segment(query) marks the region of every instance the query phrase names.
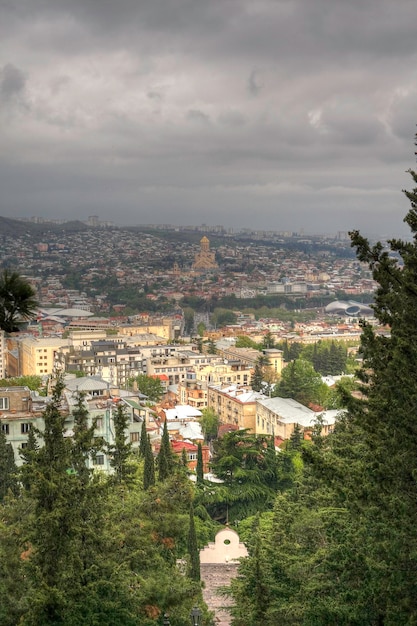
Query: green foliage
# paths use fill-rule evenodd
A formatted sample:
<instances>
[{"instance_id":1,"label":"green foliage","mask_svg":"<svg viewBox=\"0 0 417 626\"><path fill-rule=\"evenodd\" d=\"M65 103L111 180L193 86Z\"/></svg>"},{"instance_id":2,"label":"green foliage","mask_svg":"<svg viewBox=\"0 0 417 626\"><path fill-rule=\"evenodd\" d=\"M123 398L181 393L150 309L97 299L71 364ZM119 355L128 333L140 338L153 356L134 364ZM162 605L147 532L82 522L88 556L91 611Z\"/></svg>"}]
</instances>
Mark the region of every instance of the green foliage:
<instances>
[{"instance_id":1,"label":"green foliage","mask_svg":"<svg viewBox=\"0 0 417 626\"><path fill-rule=\"evenodd\" d=\"M202 446L200 442L198 444L197 458L196 475L197 483L202 483L204 479L203 466Z\"/></svg>"},{"instance_id":2,"label":"green foliage","mask_svg":"<svg viewBox=\"0 0 417 626\"><path fill-rule=\"evenodd\" d=\"M251 386L253 390L258 392L262 391L264 387L264 383L268 383L268 386L271 381L270 362L267 356L263 354L260 354L256 361L254 369L252 374L251 381Z\"/></svg>"},{"instance_id":3,"label":"green foliage","mask_svg":"<svg viewBox=\"0 0 417 626\"><path fill-rule=\"evenodd\" d=\"M199 418L199 422L203 431L206 442L208 443L212 440L217 437L218 430L219 426L219 417L213 409L209 407L210 408L203 408L201 412L202 414Z\"/></svg>"},{"instance_id":4,"label":"green foliage","mask_svg":"<svg viewBox=\"0 0 417 626\"><path fill-rule=\"evenodd\" d=\"M157 377L148 376L144 374L141 374L134 378L130 380L130 384L131 382L136 381L140 392L148 397L149 401L154 402L159 402L163 396L164 390L160 379Z\"/></svg>"},{"instance_id":5,"label":"green foliage","mask_svg":"<svg viewBox=\"0 0 417 626\"><path fill-rule=\"evenodd\" d=\"M168 428L166 419L164 422L163 431L160 448L157 459L158 471L158 477L160 481L166 480L170 475L172 471L174 463L173 454L169 438Z\"/></svg>"},{"instance_id":6,"label":"green foliage","mask_svg":"<svg viewBox=\"0 0 417 626\"><path fill-rule=\"evenodd\" d=\"M5 433L1 427L0 430L0 502L5 498L9 491L16 494L18 490L17 474L17 470L15 462L13 448L7 441Z\"/></svg>"},{"instance_id":7,"label":"green foliage","mask_svg":"<svg viewBox=\"0 0 417 626\"><path fill-rule=\"evenodd\" d=\"M141 458L145 458L148 440L147 437L146 418L144 417L142 422L140 439L140 443L138 453Z\"/></svg>"},{"instance_id":8,"label":"green foliage","mask_svg":"<svg viewBox=\"0 0 417 626\"><path fill-rule=\"evenodd\" d=\"M17 272L5 268L0 275L0 329L8 333L19 331L21 324L35 316L38 305L36 297L36 292L29 282Z\"/></svg>"},{"instance_id":9,"label":"green foliage","mask_svg":"<svg viewBox=\"0 0 417 626\"><path fill-rule=\"evenodd\" d=\"M216 345L213 339L209 339L207 346L207 350L208 354L213 354L213 355L217 353L217 350Z\"/></svg>"},{"instance_id":10,"label":"green foliage","mask_svg":"<svg viewBox=\"0 0 417 626\"><path fill-rule=\"evenodd\" d=\"M238 336L235 342L235 346L238 348L249 348L261 350L261 345L249 337L247 336Z\"/></svg>"},{"instance_id":11,"label":"green foliage","mask_svg":"<svg viewBox=\"0 0 417 626\"><path fill-rule=\"evenodd\" d=\"M0 379L0 387L4 387L25 386L34 391L39 391L42 386L42 379L40 376L30 375L25 376L15 377L4 379Z\"/></svg>"},{"instance_id":12,"label":"green foliage","mask_svg":"<svg viewBox=\"0 0 417 626\"><path fill-rule=\"evenodd\" d=\"M262 388L263 378L263 372L262 368L258 362L256 362L255 365L251 378L251 386L254 391L260 392Z\"/></svg>"},{"instance_id":13,"label":"green foliage","mask_svg":"<svg viewBox=\"0 0 417 626\"><path fill-rule=\"evenodd\" d=\"M130 479L133 472L133 468L129 463L129 459L131 452L131 445L127 438L129 419L126 408L121 402L118 402L116 410L113 414L114 443L108 446L108 452L110 459L110 464L114 471L113 480L120 484Z\"/></svg>"},{"instance_id":14,"label":"green foliage","mask_svg":"<svg viewBox=\"0 0 417 626\"><path fill-rule=\"evenodd\" d=\"M261 624L303 625L328 624L367 626L394 626L417 623L417 542L415 528L417 513L417 444L415 411L417 404L415 373L417 366L417 188L405 194L411 201L411 208L405 219L413 235L412 241L390 240L388 250L380 243L372 245L355 230L351 236L359 261L367 263L378 286L375 296L374 308L378 321L390 326L390 334L378 335L371 324L363 322L362 346L363 365L359 372L361 399L349 394L346 386L342 391L347 412L339 417L334 433L325 438L315 434L313 444L302 448L304 470L293 489L276 498L272 531L261 536L259 552L251 546L249 559L244 562L232 590L236 603L234 626L255 624L253 597L248 591L253 570L259 566L266 589ZM413 179L417 184L417 173L411 172Z\"/></svg>"},{"instance_id":15,"label":"green foliage","mask_svg":"<svg viewBox=\"0 0 417 626\"><path fill-rule=\"evenodd\" d=\"M323 398L323 394L327 394L327 387L321 380L321 376L315 371L313 366L308 362L302 359L297 359L288 365L282 370L280 382L276 386L273 393L274 396L292 398L305 405L312 403L320 404Z\"/></svg>"},{"instance_id":16,"label":"green foliage","mask_svg":"<svg viewBox=\"0 0 417 626\"><path fill-rule=\"evenodd\" d=\"M188 615L193 604L201 602L201 588L199 583L181 574L176 564L178 558L185 559L188 553L188 518L193 486L183 473L173 472L165 482L143 491L134 476L127 482L115 482L89 470L89 459L95 455L97 446L82 397L79 397L74 413L74 434L72 439L66 436L64 415L60 412L62 384L59 380L44 415L45 430L36 433L43 445L38 447L35 440L23 451L25 475L30 479L18 499L7 497L0 505L0 623L6 626L44 626L51 623L66 626L90 625L157 626L164 612L172 613L178 625L188 623Z\"/></svg>"},{"instance_id":17,"label":"green foliage","mask_svg":"<svg viewBox=\"0 0 417 626\"><path fill-rule=\"evenodd\" d=\"M211 322L216 328L220 328L227 325L231 325L236 324L237 318L236 313L232 310L226 309L228 308L215 307L212 315L211 316Z\"/></svg>"},{"instance_id":18,"label":"green foliage","mask_svg":"<svg viewBox=\"0 0 417 626\"><path fill-rule=\"evenodd\" d=\"M275 495L279 486L279 457L276 452L268 437L259 437L249 434L247 430L241 430L228 433L214 442L214 457L212 463L213 472L224 482L216 486L211 484L204 488L200 497L212 518L223 523L228 520L232 522L240 520L259 511L265 511L272 507Z\"/></svg>"},{"instance_id":19,"label":"green foliage","mask_svg":"<svg viewBox=\"0 0 417 626\"><path fill-rule=\"evenodd\" d=\"M145 438L146 444L143 455L144 455L144 467L143 486L145 491L151 487L155 485L155 464L151 444L149 435L146 435Z\"/></svg>"},{"instance_id":20,"label":"green foliage","mask_svg":"<svg viewBox=\"0 0 417 626\"><path fill-rule=\"evenodd\" d=\"M188 547L189 560L188 565L188 575L190 579L199 582L200 580L200 566L199 549L198 549L196 532L194 518L194 509L191 501L190 507L189 522L188 543L187 547Z\"/></svg>"}]
</instances>

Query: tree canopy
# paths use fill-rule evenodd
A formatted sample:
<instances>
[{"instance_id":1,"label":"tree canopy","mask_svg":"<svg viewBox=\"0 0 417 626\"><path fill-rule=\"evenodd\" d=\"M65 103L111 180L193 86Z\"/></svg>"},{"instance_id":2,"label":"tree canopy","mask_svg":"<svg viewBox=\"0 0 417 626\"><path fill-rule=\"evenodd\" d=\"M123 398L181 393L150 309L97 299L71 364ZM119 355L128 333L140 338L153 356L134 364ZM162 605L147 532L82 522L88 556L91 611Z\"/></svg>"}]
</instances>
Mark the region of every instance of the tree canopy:
<instances>
[{"instance_id":1,"label":"tree canopy","mask_svg":"<svg viewBox=\"0 0 417 626\"><path fill-rule=\"evenodd\" d=\"M34 317L38 306L35 290L29 282L17 272L5 268L0 275L0 329L8 333L14 332L18 331L24 322Z\"/></svg>"},{"instance_id":2,"label":"tree canopy","mask_svg":"<svg viewBox=\"0 0 417 626\"><path fill-rule=\"evenodd\" d=\"M333 434L323 439L316 434L313 444L303 449L304 470L295 488L277 497L267 532L260 526L249 543L250 557L242 566L239 578L231 585L235 603L233 626L254 626L331 624L365 626L395 626L417 623L417 537L415 531L417 512L417 387L415 376L417 361L417 187L404 193L412 203L405 219L412 233L411 242L392 238L385 247L382 243L372 244L357 231L350 233L359 260L368 265L377 284L374 304L375 316L380 323L389 326L390 333L378 334L373 324L363 321L361 347L364 362L359 372L361 396L345 394L346 413L339 417ZM262 615L248 590L254 572L260 570L257 578L263 587ZM410 171L413 181L417 184L417 173Z\"/></svg>"}]
</instances>

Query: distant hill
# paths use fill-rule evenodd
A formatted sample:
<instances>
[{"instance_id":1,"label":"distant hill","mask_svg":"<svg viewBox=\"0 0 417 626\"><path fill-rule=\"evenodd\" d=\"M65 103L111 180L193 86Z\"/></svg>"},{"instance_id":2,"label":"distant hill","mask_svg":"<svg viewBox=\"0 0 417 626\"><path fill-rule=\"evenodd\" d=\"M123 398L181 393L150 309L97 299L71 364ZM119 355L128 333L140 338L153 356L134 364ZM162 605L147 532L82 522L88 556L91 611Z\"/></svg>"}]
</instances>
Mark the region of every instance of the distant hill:
<instances>
[{"instance_id":1,"label":"distant hill","mask_svg":"<svg viewBox=\"0 0 417 626\"><path fill-rule=\"evenodd\" d=\"M27 233L40 235L44 233L53 232L78 232L88 230L91 228L82 222L77 220L66 222L62 224L57 224L49 222L37 223L27 221L17 220L0 216L0 235L19 236Z\"/></svg>"}]
</instances>

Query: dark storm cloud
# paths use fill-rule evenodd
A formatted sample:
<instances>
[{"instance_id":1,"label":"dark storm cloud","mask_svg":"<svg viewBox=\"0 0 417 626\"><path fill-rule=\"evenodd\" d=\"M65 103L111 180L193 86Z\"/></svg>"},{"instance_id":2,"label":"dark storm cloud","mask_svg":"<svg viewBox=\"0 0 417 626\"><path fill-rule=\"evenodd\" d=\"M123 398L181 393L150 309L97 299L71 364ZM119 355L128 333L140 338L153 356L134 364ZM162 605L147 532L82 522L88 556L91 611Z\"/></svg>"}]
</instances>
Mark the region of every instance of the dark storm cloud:
<instances>
[{"instance_id":1,"label":"dark storm cloud","mask_svg":"<svg viewBox=\"0 0 417 626\"><path fill-rule=\"evenodd\" d=\"M68 213L83 218L93 210L103 218L133 223L139 221L208 222L281 229L344 230L354 227L402 229L400 214L408 208L399 190L408 186L404 171L413 164L413 139L417 117L417 46L415 36L416 0L219 0L27 0L15 0L3 6L0 27L0 96L4 106L0 110L0 181L2 192L0 215Z\"/></svg>"}]
</instances>

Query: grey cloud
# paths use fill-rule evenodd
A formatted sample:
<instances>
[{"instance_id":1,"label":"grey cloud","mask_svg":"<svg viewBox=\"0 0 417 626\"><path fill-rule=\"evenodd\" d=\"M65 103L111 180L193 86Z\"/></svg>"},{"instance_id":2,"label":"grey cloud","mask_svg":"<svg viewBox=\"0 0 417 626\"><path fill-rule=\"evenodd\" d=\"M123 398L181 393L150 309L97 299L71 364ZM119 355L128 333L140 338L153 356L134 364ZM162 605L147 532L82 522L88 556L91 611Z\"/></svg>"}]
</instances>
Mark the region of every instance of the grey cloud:
<instances>
[{"instance_id":1,"label":"grey cloud","mask_svg":"<svg viewBox=\"0 0 417 626\"><path fill-rule=\"evenodd\" d=\"M205 125L210 124L210 116L199 110L191 109L187 111L186 115L186 119L193 122L201 123Z\"/></svg>"},{"instance_id":2,"label":"grey cloud","mask_svg":"<svg viewBox=\"0 0 417 626\"><path fill-rule=\"evenodd\" d=\"M254 69L250 74L248 81L248 90L252 96L257 96L262 88L259 72L258 70Z\"/></svg>"},{"instance_id":3,"label":"grey cloud","mask_svg":"<svg viewBox=\"0 0 417 626\"><path fill-rule=\"evenodd\" d=\"M0 92L3 99L8 100L19 95L24 91L26 80L24 72L17 67L9 63L4 66L0 71Z\"/></svg>"},{"instance_id":4,"label":"grey cloud","mask_svg":"<svg viewBox=\"0 0 417 626\"><path fill-rule=\"evenodd\" d=\"M394 228L405 206L399 190L408 184L400 177L414 162L413 135L417 118L415 22L417 13L415 0L245 0L118 0L15 0L6 7L0 25L0 42L10 63L0 74L2 99L25 101L0 128L0 179L1 185L0 214L41 211L71 211L81 217L92 208L112 220L112 211L120 221L139 221L150 210L153 221L224 222L270 227L340 229L371 224L375 219Z\"/></svg>"}]
</instances>

